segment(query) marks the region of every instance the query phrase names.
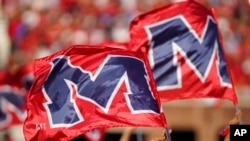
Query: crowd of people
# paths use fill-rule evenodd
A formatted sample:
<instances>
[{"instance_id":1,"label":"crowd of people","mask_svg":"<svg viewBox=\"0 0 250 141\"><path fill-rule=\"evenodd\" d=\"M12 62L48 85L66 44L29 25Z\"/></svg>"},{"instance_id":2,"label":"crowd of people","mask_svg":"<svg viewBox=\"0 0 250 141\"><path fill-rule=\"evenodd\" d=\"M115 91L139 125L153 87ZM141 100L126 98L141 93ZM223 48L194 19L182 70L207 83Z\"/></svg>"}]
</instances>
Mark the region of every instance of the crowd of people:
<instances>
[{"instance_id":1,"label":"crowd of people","mask_svg":"<svg viewBox=\"0 0 250 141\"><path fill-rule=\"evenodd\" d=\"M129 26L131 21L135 16L166 5L177 0L34 0L0 0L0 26L6 27L5 32L1 32L0 38L4 36L8 38L8 43L3 44L0 39L0 55L6 58L0 57L0 84L3 85L5 83L12 84L25 94L29 87L32 80L32 70L31 66L34 59L42 57L68 47L71 45L82 44L93 45L100 44L107 41L122 42L129 42ZM209 7L213 7L217 15L220 29L223 39L224 50L230 67L234 84L239 90L244 90L237 94L248 94L250 90L250 12L250 4L249 0L195 0ZM7 75L9 80L5 82ZM0 115L2 112L0 107Z\"/></svg>"},{"instance_id":2,"label":"crowd of people","mask_svg":"<svg viewBox=\"0 0 250 141\"><path fill-rule=\"evenodd\" d=\"M129 41L129 26L131 21L135 16L168 4L176 0L83 0L52 0L48 1L40 0L33 1L29 0L2 0L1 5L1 19L7 20L7 34L10 40L10 46L6 49L10 50L9 56L23 56L19 62L24 62L50 54L74 44L85 44L92 45L99 44L108 40L119 42L125 42ZM224 49L228 59L232 72L234 83L238 87L250 85L250 68L249 64L250 60L249 56L250 52L249 46L250 38L249 34L250 22L249 16L250 12L249 0L195 0L209 7L213 7L217 14L221 32L223 37L224 45Z\"/></svg>"}]
</instances>

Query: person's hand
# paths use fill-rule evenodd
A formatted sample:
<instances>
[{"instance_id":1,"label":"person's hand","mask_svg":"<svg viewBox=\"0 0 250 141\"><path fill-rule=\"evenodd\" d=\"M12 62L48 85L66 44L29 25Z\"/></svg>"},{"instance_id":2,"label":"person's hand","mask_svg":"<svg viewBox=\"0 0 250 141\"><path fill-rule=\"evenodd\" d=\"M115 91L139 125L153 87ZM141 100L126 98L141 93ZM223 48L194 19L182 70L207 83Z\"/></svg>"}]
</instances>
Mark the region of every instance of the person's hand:
<instances>
[{"instance_id":1,"label":"person's hand","mask_svg":"<svg viewBox=\"0 0 250 141\"><path fill-rule=\"evenodd\" d=\"M235 125L239 124L239 122L238 117L242 117L242 113L240 109L235 115L235 117L231 120L229 121L229 125Z\"/></svg>"},{"instance_id":2,"label":"person's hand","mask_svg":"<svg viewBox=\"0 0 250 141\"><path fill-rule=\"evenodd\" d=\"M230 131L229 126L230 125L235 125L239 124L238 116L239 117L241 118L242 117L242 113L240 109L238 112L237 111L233 119L229 121L228 129L227 130L227 134L225 136L224 141L230 141L230 134L229 129Z\"/></svg>"}]
</instances>

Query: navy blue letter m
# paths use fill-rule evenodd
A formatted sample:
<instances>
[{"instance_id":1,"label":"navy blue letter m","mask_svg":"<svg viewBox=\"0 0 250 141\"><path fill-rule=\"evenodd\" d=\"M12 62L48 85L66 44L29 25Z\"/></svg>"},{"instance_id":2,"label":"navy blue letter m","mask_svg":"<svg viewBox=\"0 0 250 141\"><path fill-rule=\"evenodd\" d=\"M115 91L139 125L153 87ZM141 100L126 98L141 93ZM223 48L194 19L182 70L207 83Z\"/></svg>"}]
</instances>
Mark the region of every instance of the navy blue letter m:
<instances>
[{"instance_id":1,"label":"navy blue letter m","mask_svg":"<svg viewBox=\"0 0 250 141\"><path fill-rule=\"evenodd\" d=\"M154 76L159 90L172 89L181 88L181 77L180 65L177 61L177 57L176 56L177 52L181 53L187 63L198 77L202 83L207 79L208 75L211 70L211 66L216 54L218 58L217 60L218 76L221 82L221 85L231 87L231 84L224 57L221 44L219 38L217 29L216 24L211 17L208 17L203 33L200 38L182 15L179 15L174 18L159 22L145 27L151 43L151 54L153 54L150 59L153 70Z\"/></svg>"},{"instance_id":2,"label":"navy blue letter m","mask_svg":"<svg viewBox=\"0 0 250 141\"><path fill-rule=\"evenodd\" d=\"M127 91L124 95L128 106L132 114L145 113L154 113L159 114L159 108L150 88L148 80L148 75L145 68L145 64L140 60L134 57L117 55L109 55L98 68L95 75L81 67L72 65L69 58L63 57L56 58L52 62L52 69L43 87L43 92L48 102L44 104L47 111L51 127L69 127L83 121L84 119L72 97L73 91L74 89L76 92L77 98L91 102L107 113L113 100L119 89L122 83L125 83Z\"/></svg>"}]
</instances>

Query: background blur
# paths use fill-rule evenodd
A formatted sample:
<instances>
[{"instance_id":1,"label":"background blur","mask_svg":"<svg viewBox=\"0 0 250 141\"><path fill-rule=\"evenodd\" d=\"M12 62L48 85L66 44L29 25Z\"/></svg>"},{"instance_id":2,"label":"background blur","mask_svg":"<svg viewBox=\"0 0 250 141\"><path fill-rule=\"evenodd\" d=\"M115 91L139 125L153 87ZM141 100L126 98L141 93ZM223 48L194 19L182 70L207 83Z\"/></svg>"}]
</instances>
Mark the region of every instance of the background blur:
<instances>
[{"instance_id":1,"label":"background blur","mask_svg":"<svg viewBox=\"0 0 250 141\"><path fill-rule=\"evenodd\" d=\"M125 42L129 41L128 30L130 22L137 15L168 4L175 0L0 0L0 70L12 71L23 65L30 63L36 58L42 57L48 55L71 45L80 44L86 44L90 45L99 44L105 41ZM232 74L233 80L239 100L240 107L243 113L243 122L250 123L250 87L250 9L249 0L195 0L209 7L214 7L218 18L220 28L223 38L224 48ZM169 126L173 129L173 140L176 141L178 137L182 136L188 141L217 141L221 140L219 133L222 128L234 117L235 110L232 104L226 101L209 99L204 99L200 100L188 100L165 103L164 108ZM117 133L119 134L121 130L111 129L110 134ZM152 129L145 129L145 135L152 133Z\"/></svg>"}]
</instances>

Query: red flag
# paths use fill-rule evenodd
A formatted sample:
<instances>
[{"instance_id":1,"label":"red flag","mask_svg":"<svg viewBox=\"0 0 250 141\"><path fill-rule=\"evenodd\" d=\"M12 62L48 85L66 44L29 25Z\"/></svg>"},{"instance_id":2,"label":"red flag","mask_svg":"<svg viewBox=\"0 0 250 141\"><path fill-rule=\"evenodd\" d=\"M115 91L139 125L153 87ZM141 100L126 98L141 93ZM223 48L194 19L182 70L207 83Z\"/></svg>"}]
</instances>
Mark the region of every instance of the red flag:
<instances>
[{"instance_id":1,"label":"red flag","mask_svg":"<svg viewBox=\"0 0 250 141\"><path fill-rule=\"evenodd\" d=\"M234 104L238 103L237 98L232 83L228 67L225 59L221 39L215 18L212 13L212 12L202 5L192 0L183 1L175 3L138 16L131 22L130 31L131 42L128 49L136 51L142 49L147 51L150 64L153 71L153 75L157 84L157 88L160 92L160 97L163 102L180 99L197 98L221 98L231 100Z\"/></svg>"},{"instance_id":2,"label":"red flag","mask_svg":"<svg viewBox=\"0 0 250 141\"><path fill-rule=\"evenodd\" d=\"M128 45L128 43L126 42L116 42L110 41L106 41L102 43L101 42L100 46L104 46L116 48L126 49Z\"/></svg>"},{"instance_id":3,"label":"red flag","mask_svg":"<svg viewBox=\"0 0 250 141\"><path fill-rule=\"evenodd\" d=\"M17 77L13 76L9 73L6 71L0 71L0 131L3 130L5 130L9 128L18 124L23 124L24 121L26 117L25 100L25 92L26 92L23 88L16 84L18 81Z\"/></svg>"},{"instance_id":4,"label":"red flag","mask_svg":"<svg viewBox=\"0 0 250 141\"><path fill-rule=\"evenodd\" d=\"M47 57L35 60L35 80L27 96L27 110L28 114L24 126L25 139L31 141L56 139L57 140L68 140L89 131L105 128L131 126L154 127L166 127L166 122L157 93L156 87L153 79L151 70L144 54L139 52L134 52L116 48L88 46L73 46Z\"/></svg>"}]
</instances>

